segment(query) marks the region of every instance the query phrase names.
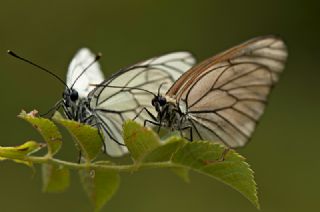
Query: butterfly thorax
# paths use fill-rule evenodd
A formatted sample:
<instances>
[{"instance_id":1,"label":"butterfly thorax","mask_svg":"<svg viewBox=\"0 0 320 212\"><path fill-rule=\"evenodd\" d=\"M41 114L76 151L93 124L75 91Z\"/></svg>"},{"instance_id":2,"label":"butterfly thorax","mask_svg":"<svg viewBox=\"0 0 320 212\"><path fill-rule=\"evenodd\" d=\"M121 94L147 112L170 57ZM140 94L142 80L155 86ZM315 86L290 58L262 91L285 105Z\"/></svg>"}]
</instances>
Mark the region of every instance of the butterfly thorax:
<instances>
[{"instance_id":1,"label":"butterfly thorax","mask_svg":"<svg viewBox=\"0 0 320 212\"><path fill-rule=\"evenodd\" d=\"M167 96L156 96L152 101L152 103L158 113L157 118L159 122L162 126L167 127L174 129L178 128L180 124L180 120L186 115L181 112L181 111L176 102L174 99Z\"/></svg>"},{"instance_id":2,"label":"butterfly thorax","mask_svg":"<svg viewBox=\"0 0 320 212\"><path fill-rule=\"evenodd\" d=\"M90 115L91 115L89 106L88 101L86 98L79 98L78 92L76 90L72 89L66 89L63 93L63 109L65 114L69 119L81 122L82 123L86 122L86 121Z\"/></svg>"}]
</instances>

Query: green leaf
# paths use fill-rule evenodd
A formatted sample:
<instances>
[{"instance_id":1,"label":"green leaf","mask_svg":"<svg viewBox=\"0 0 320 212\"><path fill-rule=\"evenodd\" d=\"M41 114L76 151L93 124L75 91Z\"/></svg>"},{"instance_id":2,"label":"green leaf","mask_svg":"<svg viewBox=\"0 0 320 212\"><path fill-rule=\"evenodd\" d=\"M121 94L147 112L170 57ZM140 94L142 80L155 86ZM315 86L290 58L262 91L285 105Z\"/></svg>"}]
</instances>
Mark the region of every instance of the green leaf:
<instances>
[{"instance_id":1,"label":"green leaf","mask_svg":"<svg viewBox=\"0 0 320 212\"><path fill-rule=\"evenodd\" d=\"M29 160L28 162L27 156L31 154L40 150L44 145L40 143L38 143L34 141L28 141L23 144L18 146L12 147L4 147L0 146L0 160L4 160L9 159L14 161L18 163L27 164L25 165L31 166L32 164Z\"/></svg>"},{"instance_id":2,"label":"green leaf","mask_svg":"<svg viewBox=\"0 0 320 212\"><path fill-rule=\"evenodd\" d=\"M160 146L152 151L148 154L146 156L144 160L144 162L162 162L169 161L171 160L173 155L179 148L183 146L186 142L183 138L175 136L172 136L164 141L161 146ZM190 182L189 175L189 168L179 167L177 168L171 168L171 171L179 177L184 181L186 182Z\"/></svg>"},{"instance_id":3,"label":"green leaf","mask_svg":"<svg viewBox=\"0 0 320 212\"><path fill-rule=\"evenodd\" d=\"M82 156L87 162L95 159L101 151L102 145L102 141L97 128L91 127L91 126L63 118L60 113L56 112L53 117L53 120L62 125L67 129L74 139L75 142L77 147L78 147L81 152Z\"/></svg>"},{"instance_id":4,"label":"green leaf","mask_svg":"<svg viewBox=\"0 0 320 212\"><path fill-rule=\"evenodd\" d=\"M258 208L259 208L256 185L254 179L253 172L245 161L245 159L233 150L229 150L226 154L226 150L224 146L207 141L188 142L181 138L175 136L171 137L164 142L160 143L158 138L149 130L133 122L127 122L124 127L125 142L133 158L137 161L148 163L161 162L167 162L173 165L172 171L185 181L189 182L189 170L193 170L200 173L214 178L228 185L237 190L242 194Z\"/></svg>"},{"instance_id":5,"label":"green leaf","mask_svg":"<svg viewBox=\"0 0 320 212\"><path fill-rule=\"evenodd\" d=\"M74 138L87 163L78 164L60 160L53 158L48 155L42 157L28 156L39 149L43 146L31 140L20 146L14 147L0 147L0 160L9 159L29 165L33 162L43 164L43 190L47 192L57 192L65 190L69 184L69 169L78 169L83 186L95 208L96 211L100 210L116 191L119 185L119 177L118 172L123 171L130 172L138 170L138 168L168 168L185 181L189 182L189 174L190 170L212 177L228 185L242 194L258 208L259 208L257 193L257 187L254 180L253 172L245 161L245 158L240 155L233 150L225 151L225 146L208 141L197 141L189 142L177 136L172 136L165 140L160 141L159 136L151 130L143 127L133 121L129 121L124 124L124 140L133 158L134 164L120 165L115 165L110 162L106 161L91 162L101 150L102 144L97 129L74 121L63 119L59 113L55 113L54 120L67 128ZM46 126L43 131L43 125L51 125L45 121L35 117L31 114L21 114L22 117L35 125L43 135L46 140L50 141L50 126ZM48 142L51 147L51 152L57 152L52 150L52 144ZM54 124L49 121L54 128L56 128Z\"/></svg>"},{"instance_id":6,"label":"green leaf","mask_svg":"<svg viewBox=\"0 0 320 212\"><path fill-rule=\"evenodd\" d=\"M151 151L145 156L144 161L145 162L160 162L167 161L171 160L173 154L182 146L187 142L182 138L174 136L165 141L159 146Z\"/></svg>"},{"instance_id":7,"label":"green leaf","mask_svg":"<svg viewBox=\"0 0 320 212\"><path fill-rule=\"evenodd\" d=\"M39 117L36 117L37 111L33 111L27 114L24 110L17 116L30 123L42 136L47 144L48 148L48 153L49 155L53 155L57 153L61 147L62 143L62 137L58 129L54 123L48 119L43 118Z\"/></svg>"},{"instance_id":8,"label":"green leaf","mask_svg":"<svg viewBox=\"0 0 320 212\"><path fill-rule=\"evenodd\" d=\"M148 128L143 127L135 122L133 121L127 121L124 125L124 141L130 153L132 158L136 163L141 162L146 155L153 150L161 145L159 137L155 134L155 132Z\"/></svg>"},{"instance_id":9,"label":"green leaf","mask_svg":"<svg viewBox=\"0 0 320 212\"><path fill-rule=\"evenodd\" d=\"M214 178L228 185L237 190L242 194L258 208L259 208L257 193L257 189L256 184L254 180L253 172L245 161L245 159L233 150L230 150L225 154L224 159L222 158L225 150L225 148L219 144L215 144L211 142L199 141L195 141L186 144L176 152L172 159L172 163L188 167L195 171L206 175Z\"/></svg>"},{"instance_id":10,"label":"green leaf","mask_svg":"<svg viewBox=\"0 0 320 212\"><path fill-rule=\"evenodd\" d=\"M95 211L99 211L110 199L117 190L119 185L120 180L119 175L116 171L103 170L99 169L88 168L79 171L80 176L82 184L89 198L95 209Z\"/></svg>"},{"instance_id":11,"label":"green leaf","mask_svg":"<svg viewBox=\"0 0 320 212\"><path fill-rule=\"evenodd\" d=\"M48 192L52 193L61 192L65 190L69 187L70 181L70 174L69 169L62 165L48 164L42 164L42 170L43 190L44 192Z\"/></svg>"}]
</instances>

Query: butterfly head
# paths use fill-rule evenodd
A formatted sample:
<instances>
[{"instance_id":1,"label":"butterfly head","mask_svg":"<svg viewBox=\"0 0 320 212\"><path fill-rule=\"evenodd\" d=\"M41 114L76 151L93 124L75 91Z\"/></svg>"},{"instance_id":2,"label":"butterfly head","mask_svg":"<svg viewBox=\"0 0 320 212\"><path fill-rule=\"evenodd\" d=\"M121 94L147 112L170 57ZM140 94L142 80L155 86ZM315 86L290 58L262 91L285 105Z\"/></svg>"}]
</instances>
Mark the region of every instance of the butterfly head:
<instances>
[{"instance_id":1,"label":"butterfly head","mask_svg":"<svg viewBox=\"0 0 320 212\"><path fill-rule=\"evenodd\" d=\"M152 104L155 108L157 112L160 112L163 107L167 104L167 101L165 97L160 95L158 95L153 98L151 104L152 102Z\"/></svg>"},{"instance_id":2,"label":"butterfly head","mask_svg":"<svg viewBox=\"0 0 320 212\"><path fill-rule=\"evenodd\" d=\"M79 98L79 96L78 92L74 89L66 89L63 93L63 98L65 102L65 105L68 107L72 106L71 105L76 103Z\"/></svg>"}]
</instances>

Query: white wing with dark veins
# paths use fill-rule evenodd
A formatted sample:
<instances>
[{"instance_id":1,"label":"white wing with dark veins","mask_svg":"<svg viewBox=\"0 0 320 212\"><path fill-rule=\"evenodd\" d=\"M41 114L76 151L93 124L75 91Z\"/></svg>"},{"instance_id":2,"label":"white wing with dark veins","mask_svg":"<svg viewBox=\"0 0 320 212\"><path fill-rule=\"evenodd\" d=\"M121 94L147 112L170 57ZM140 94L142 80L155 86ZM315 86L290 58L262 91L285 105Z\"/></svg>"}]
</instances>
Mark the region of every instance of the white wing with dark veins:
<instances>
[{"instance_id":1,"label":"white wing with dark veins","mask_svg":"<svg viewBox=\"0 0 320 212\"><path fill-rule=\"evenodd\" d=\"M122 70L113 75L109 79L105 81L89 94L90 106L101 125L103 129L105 138L105 144L107 153L112 156L121 156L127 152L126 147L118 144L119 143L123 144L122 133L122 126L124 121L135 118L139 112L143 110L144 108L155 114L151 101L154 96L153 94L157 94L161 84L160 93L163 93L171 87L174 82L185 72L195 64L195 59L189 52L176 52L157 57L155 57ZM143 124L145 119L151 119L144 110L135 120Z\"/></svg>"},{"instance_id":2,"label":"white wing with dark veins","mask_svg":"<svg viewBox=\"0 0 320 212\"><path fill-rule=\"evenodd\" d=\"M92 84L100 84L104 79L103 73L101 71L99 63L97 62L91 65L89 69L85 71L85 72L78 80L78 77L83 71L86 68L95 60L96 55L91 52L88 48L81 48L76 54L72 60L69 66L67 74L67 79L66 83L69 88L74 84L73 88L78 92L80 98L86 98L89 93L94 89L94 85L93 87Z\"/></svg>"},{"instance_id":3,"label":"white wing with dark veins","mask_svg":"<svg viewBox=\"0 0 320 212\"><path fill-rule=\"evenodd\" d=\"M181 85L178 91L176 86L167 92L167 94L174 95L178 98L179 105L181 105L181 109L186 110L189 122L184 125L192 125L194 134L200 139L207 140L219 141L230 147L239 147L245 145L254 131L256 124L264 111L268 96L272 88L278 80L281 72L283 71L287 56L287 51L284 43L281 39L274 36L267 36L254 39L233 48L223 53L209 59L195 66L186 73L186 77L182 76L183 81L177 81L176 85Z\"/></svg>"}]
</instances>

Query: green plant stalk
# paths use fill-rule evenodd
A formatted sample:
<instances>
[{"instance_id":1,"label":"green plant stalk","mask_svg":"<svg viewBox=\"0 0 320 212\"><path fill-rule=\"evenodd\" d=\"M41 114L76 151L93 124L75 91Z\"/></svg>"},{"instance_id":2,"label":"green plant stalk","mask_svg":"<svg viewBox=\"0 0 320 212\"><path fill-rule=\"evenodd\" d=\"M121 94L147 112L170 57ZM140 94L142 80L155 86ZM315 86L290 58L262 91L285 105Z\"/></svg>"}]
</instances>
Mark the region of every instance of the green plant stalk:
<instances>
[{"instance_id":1,"label":"green plant stalk","mask_svg":"<svg viewBox=\"0 0 320 212\"><path fill-rule=\"evenodd\" d=\"M171 162L168 161L164 162L155 162L143 163L138 166L138 168L136 164L126 165L104 165L93 163L75 163L61 160L49 157L30 156L25 158L25 161L41 164L46 163L57 165L64 166L71 169L77 170L91 168L99 170L105 170L123 172L131 172L136 171L139 169L143 169L162 168L179 168L184 167L183 165L175 164Z\"/></svg>"}]
</instances>

